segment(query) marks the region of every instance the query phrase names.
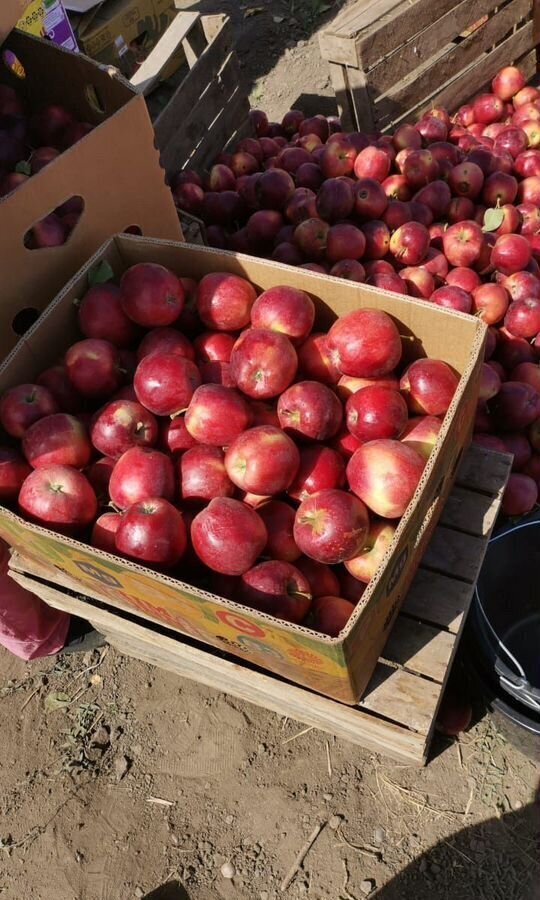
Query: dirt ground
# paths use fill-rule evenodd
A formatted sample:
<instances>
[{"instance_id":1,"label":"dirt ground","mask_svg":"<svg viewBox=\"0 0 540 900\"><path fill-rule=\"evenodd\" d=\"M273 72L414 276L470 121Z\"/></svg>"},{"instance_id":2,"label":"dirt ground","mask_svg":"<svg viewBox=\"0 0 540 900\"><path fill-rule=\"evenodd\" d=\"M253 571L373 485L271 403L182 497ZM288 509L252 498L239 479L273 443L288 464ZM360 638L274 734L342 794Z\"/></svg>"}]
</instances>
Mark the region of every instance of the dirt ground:
<instances>
[{"instance_id":1,"label":"dirt ground","mask_svg":"<svg viewBox=\"0 0 540 900\"><path fill-rule=\"evenodd\" d=\"M317 900L429 900L532 900L540 882L535 832L539 808L532 805L540 768L507 743L486 716L455 744L436 739L430 763L424 770L403 766L270 713L125 657L107 648L87 655L24 664L0 649L0 900L187 900L277 900L279 896ZM333 111L332 92L325 64L319 58L316 31L339 5L315 0L186 3L185 8L230 12L237 28L239 54L253 103L278 118L293 104L311 111ZM324 825L290 887L282 894L280 885L315 826Z\"/></svg>"}]
</instances>

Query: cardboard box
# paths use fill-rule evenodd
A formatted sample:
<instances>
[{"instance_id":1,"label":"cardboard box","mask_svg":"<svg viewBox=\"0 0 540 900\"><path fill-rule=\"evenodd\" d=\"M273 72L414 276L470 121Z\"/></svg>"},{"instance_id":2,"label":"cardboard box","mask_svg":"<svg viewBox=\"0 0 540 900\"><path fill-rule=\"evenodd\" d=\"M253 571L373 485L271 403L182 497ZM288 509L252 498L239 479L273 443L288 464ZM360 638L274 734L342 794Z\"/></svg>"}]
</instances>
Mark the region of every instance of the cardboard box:
<instances>
[{"instance_id":1,"label":"cardboard box","mask_svg":"<svg viewBox=\"0 0 540 900\"><path fill-rule=\"evenodd\" d=\"M174 0L107 0L80 17L72 17L80 50L95 60L118 67L125 77L130 78L158 41L177 14ZM185 61L185 54L180 47L161 72L161 79L166 81Z\"/></svg>"},{"instance_id":2,"label":"cardboard box","mask_svg":"<svg viewBox=\"0 0 540 900\"><path fill-rule=\"evenodd\" d=\"M17 28L40 37L45 37L66 49L77 52L78 48L70 22L61 0L32 0L17 23Z\"/></svg>"},{"instance_id":3,"label":"cardboard box","mask_svg":"<svg viewBox=\"0 0 540 900\"><path fill-rule=\"evenodd\" d=\"M128 267L143 260L164 264L181 275L198 279L210 271L230 271L248 278L261 290L284 283L310 292L318 308L316 327L326 327L339 315L362 306L386 310L395 320L403 337L404 361L424 355L445 360L461 374L459 386L415 496L400 523L383 567L368 587L340 638L328 638L301 626L292 625L189 585L28 523L9 510L0 507L0 536L19 552L58 569L78 582L81 592L96 590L113 606L140 612L182 633L231 652L292 680L347 703L355 703L366 687L453 480L455 471L472 430L486 330L485 325L474 317L448 311L392 293L245 256L193 246L119 236L109 241L65 288L0 368L0 393L17 383L31 382L42 369L54 362L66 347L79 338L73 301L86 290L89 267L105 259L118 277Z\"/></svg>"},{"instance_id":4,"label":"cardboard box","mask_svg":"<svg viewBox=\"0 0 540 900\"><path fill-rule=\"evenodd\" d=\"M81 121L89 121L98 127L9 195L0 200L0 305L3 327L0 336L0 359L14 346L23 329L13 317L23 309L41 312L66 282L106 239L136 224L145 235L177 240L183 238L179 221L154 142L154 134L145 102L117 72L103 67L79 54L72 54L47 41L14 31L1 49L17 60L25 76L20 78L6 67L0 67L0 81L12 85L19 90L31 109L61 100ZM35 250L28 250L23 239L31 227L72 196L82 196L85 207L79 223L64 246Z\"/></svg>"},{"instance_id":5,"label":"cardboard box","mask_svg":"<svg viewBox=\"0 0 540 900\"><path fill-rule=\"evenodd\" d=\"M15 27L20 18L23 14L28 4L28 0L1 0L0 13L0 45Z\"/></svg>"}]
</instances>

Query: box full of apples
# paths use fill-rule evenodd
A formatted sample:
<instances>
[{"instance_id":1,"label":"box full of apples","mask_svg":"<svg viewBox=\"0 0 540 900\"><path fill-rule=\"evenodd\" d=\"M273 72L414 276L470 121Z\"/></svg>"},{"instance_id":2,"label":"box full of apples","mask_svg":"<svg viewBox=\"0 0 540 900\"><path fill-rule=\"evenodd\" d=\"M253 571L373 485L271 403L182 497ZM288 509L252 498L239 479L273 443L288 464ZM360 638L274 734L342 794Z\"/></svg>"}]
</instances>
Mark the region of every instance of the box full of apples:
<instances>
[{"instance_id":1,"label":"box full of apples","mask_svg":"<svg viewBox=\"0 0 540 900\"><path fill-rule=\"evenodd\" d=\"M233 152L221 154L202 180L195 171L180 172L172 182L176 205L204 219L210 245L250 253L404 294L479 317L490 327L473 440L483 446L514 454L514 466L502 507L509 516L527 514L537 502L540 485L540 180L540 90L528 85L518 69L509 65L494 76L491 93L484 93L451 116L444 108L433 108L416 124L401 124L393 135L343 134L338 120L318 116L307 118L298 110L289 111L280 123L269 123L263 111L252 110L254 136L241 141Z\"/></svg>"},{"instance_id":2,"label":"box full of apples","mask_svg":"<svg viewBox=\"0 0 540 900\"><path fill-rule=\"evenodd\" d=\"M118 607L138 611L181 632L220 647L345 702L356 702L368 681L471 434L486 333L480 320L378 289L228 252L118 235L103 248L53 302L4 363L0 373L0 422L4 433L0 455L0 535L17 550L58 568Z\"/></svg>"}]
</instances>

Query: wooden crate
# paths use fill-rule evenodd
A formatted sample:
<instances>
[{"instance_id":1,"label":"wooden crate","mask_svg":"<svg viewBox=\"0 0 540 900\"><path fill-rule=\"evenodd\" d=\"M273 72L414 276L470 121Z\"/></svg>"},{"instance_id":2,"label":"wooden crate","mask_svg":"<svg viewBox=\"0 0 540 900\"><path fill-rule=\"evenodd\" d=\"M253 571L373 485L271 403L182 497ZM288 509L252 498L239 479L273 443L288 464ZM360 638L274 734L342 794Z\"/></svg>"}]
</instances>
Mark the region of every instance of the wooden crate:
<instances>
[{"instance_id":1,"label":"wooden crate","mask_svg":"<svg viewBox=\"0 0 540 900\"><path fill-rule=\"evenodd\" d=\"M163 167L170 177L186 167L203 171L231 140L238 140L249 132L249 102L234 49L233 32L230 20L224 15L201 16L197 13L183 11L179 13L131 81L136 88L147 96ZM170 82L169 87L160 85L154 93L162 69L179 47L183 47L186 63Z\"/></svg>"},{"instance_id":2,"label":"wooden crate","mask_svg":"<svg viewBox=\"0 0 540 900\"><path fill-rule=\"evenodd\" d=\"M406 762L420 765L425 764L437 711L458 643L510 469L512 457L472 447L462 462L452 492L362 701L354 708L292 684L248 664L171 632L132 614L108 607L96 594L81 598L73 581L56 570L14 554L10 566L10 576L54 607L88 619L119 651L221 691L225 685L230 694L368 748Z\"/></svg>"},{"instance_id":3,"label":"wooden crate","mask_svg":"<svg viewBox=\"0 0 540 900\"><path fill-rule=\"evenodd\" d=\"M345 130L360 130L371 132L392 130L400 121L415 120L436 103L453 110L486 87L500 67L514 63L520 67L528 79L536 72L536 47L540 40L540 0L460 0L361 0L344 10L320 35L321 54L328 63Z\"/></svg>"}]
</instances>

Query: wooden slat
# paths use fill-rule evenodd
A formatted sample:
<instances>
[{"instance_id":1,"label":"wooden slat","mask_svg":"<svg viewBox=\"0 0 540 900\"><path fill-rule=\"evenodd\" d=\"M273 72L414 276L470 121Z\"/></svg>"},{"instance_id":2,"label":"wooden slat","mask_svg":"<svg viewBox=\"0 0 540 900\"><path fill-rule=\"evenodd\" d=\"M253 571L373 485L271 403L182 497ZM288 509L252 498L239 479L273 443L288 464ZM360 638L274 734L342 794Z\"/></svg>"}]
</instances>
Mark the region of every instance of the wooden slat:
<instances>
[{"instance_id":1,"label":"wooden slat","mask_svg":"<svg viewBox=\"0 0 540 900\"><path fill-rule=\"evenodd\" d=\"M424 569L420 567L417 572L402 607L402 613L419 618L425 622L442 627L455 634L458 630L465 611L468 607L471 594L470 585L447 576Z\"/></svg>"},{"instance_id":2,"label":"wooden slat","mask_svg":"<svg viewBox=\"0 0 540 900\"><path fill-rule=\"evenodd\" d=\"M219 153L229 139L247 119L249 114L249 101L240 85L229 98L227 104L220 112L209 129L205 138L189 157L189 166L197 169L202 169L207 167Z\"/></svg>"},{"instance_id":3,"label":"wooden slat","mask_svg":"<svg viewBox=\"0 0 540 900\"><path fill-rule=\"evenodd\" d=\"M330 61L329 66L330 75L334 92L343 129L346 132L357 130L358 126L357 120L352 105L347 76L347 67Z\"/></svg>"},{"instance_id":4,"label":"wooden slat","mask_svg":"<svg viewBox=\"0 0 540 900\"><path fill-rule=\"evenodd\" d=\"M381 655L383 659L396 663L413 673L422 675L439 683L443 681L453 649L456 638L450 633L403 616L398 617Z\"/></svg>"},{"instance_id":5,"label":"wooden slat","mask_svg":"<svg viewBox=\"0 0 540 900\"><path fill-rule=\"evenodd\" d=\"M441 515L440 524L444 525L469 534L482 537L490 531L494 524L499 510L499 505L492 496L472 491L466 488L454 487L446 503Z\"/></svg>"},{"instance_id":6,"label":"wooden slat","mask_svg":"<svg viewBox=\"0 0 540 900\"><path fill-rule=\"evenodd\" d=\"M387 118L395 119L405 111L416 104L417 98L429 95L433 90L434 74L438 82L443 84L479 59L484 52L488 50L508 33L514 24L526 16L530 8L530 0L514 0L458 45L450 44L440 49L421 66L415 69L404 79L395 82L395 86L376 101L375 114L377 121L383 121ZM528 22L500 46L505 47L506 59L511 60L525 52L532 46L532 23ZM500 47L489 56L500 55ZM479 74L478 78L483 81L483 77ZM476 71L480 71L478 63Z\"/></svg>"},{"instance_id":7,"label":"wooden slat","mask_svg":"<svg viewBox=\"0 0 540 900\"><path fill-rule=\"evenodd\" d=\"M188 157L192 147L186 146L182 129L184 120L193 109L205 87L211 83L221 69L231 50L233 40L232 27L227 20L219 32L187 75L165 108L154 123L157 145L161 152L162 163L170 176L178 170L177 160Z\"/></svg>"},{"instance_id":8,"label":"wooden slat","mask_svg":"<svg viewBox=\"0 0 540 900\"><path fill-rule=\"evenodd\" d=\"M349 91L350 101L357 125L356 129L370 133L374 132L377 128L374 116L374 108L368 88L368 78L362 69L351 68L346 71L346 77Z\"/></svg>"},{"instance_id":9,"label":"wooden slat","mask_svg":"<svg viewBox=\"0 0 540 900\"><path fill-rule=\"evenodd\" d=\"M440 525L435 531L424 555L422 562L423 567L464 580L471 584L475 583L479 571L478 560L483 558L484 540L474 536L461 533Z\"/></svg>"},{"instance_id":10,"label":"wooden slat","mask_svg":"<svg viewBox=\"0 0 540 900\"><path fill-rule=\"evenodd\" d=\"M393 669L389 666L379 663L376 668L367 690L359 704L360 709L368 710L398 723L406 724L420 733L426 733L430 728L440 691L439 685L399 669Z\"/></svg>"},{"instance_id":11,"label":"wooden slat","mask_svg":"<svg viewBox=\"0 0 540 900\"><path fill-rule=\"evenodd\" d=\"M494 452L472 444L463 458L456 475L456 484L473 490L480 491L494 495L498 493L508 477L509 466L511 466L512 458L509 454Z\"/></svg>"},{"instance_id":12,"label":"wooden slat","mask_svg":"<svg viewBox=\"0 0 540 900\"><path fill-rule=\"evenodd\" d=\"M120 627L118 615L102 610L94 610L89 620L121 652L217 690L225 688L231 695L328 732L351 742L409 763L422 764L425 757L426 742L424 735L377 718L367 712L347 706L253 669L156 633L144 626L122 619ZM428 681L414 690L413 681L423 682L401 672L392 673L394 680L383 681L386 671L379 673L380 687L373 689L372 700L374 707L384 706L384 695L399 692L403 702L420 700L422 705L414 720L418 726L426 729L429 723L424 711L428 702L428 691L421 689ZM19 584L36 593L52 606L88 618L88 605L53 588L39 585L29 577L14 573Z\"/></svg>"},{"instance_id":13,"label":"wooden slat","mask_svg":"<svg viewBox=\"0 0 540 900\"><path fill-rule=\"evenodd\" d=\"M423 0L411 3L406 1L399 8L394 16L390 14L373 22L371 28L366 30L365 34L360 34L356 41L358 58L364 68L368 69L372 67L387 54L395 50L408 40L447 13L455 4L455 0L431 0L427 3Z\"/></svg>"},{"instance_id":14,"label":"wooden slat","mask_svg":"<svg viewBox=\"0 0 540 900\"><path fill-rule=\"evenodd\" d=\"M138 92L144 94L150 93L158 81L161 73L173 55L195 25L199 20L199 13L179 12L169 25L167 29L132 78L131 83Z\"/></svg>"},{"instance_id":15,"label":"wooden slat","mask_svg":"<svg viewBox=\"0 0 540 900\"><path fill-rule=\"evenodd\" d=\"M199 15L197 20L189 30L182 43L188 64L191 69L207 47L208 40Z\"/></svg>"},{"instance_id":16,"label":"wooden slat","mask_svg":"<svg viewBox=\"0 0 540 900\"><path fill-rule=\"evenodd\" d=\"M369 71L369 85L377 95L383 93L406 76L436 52L437 48L456 38L467 26L481 18L484 14L489 13L496 7L499 0L478 0L473 4L468 0L462 0L439 19L430 20L429 26L420 33L413 36L409 41L392 53L386 56Z\"/></svg>"}]
</instances>

